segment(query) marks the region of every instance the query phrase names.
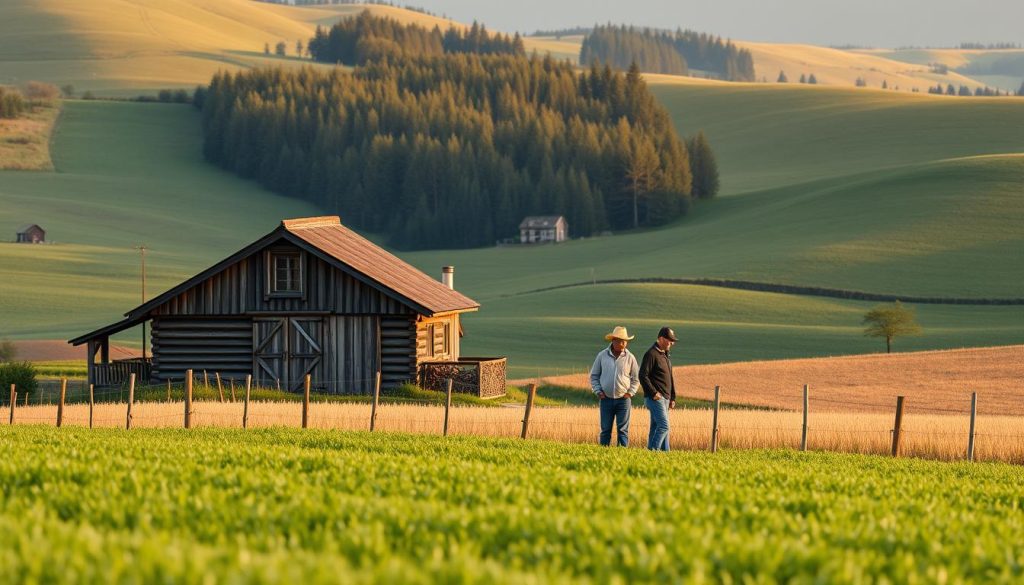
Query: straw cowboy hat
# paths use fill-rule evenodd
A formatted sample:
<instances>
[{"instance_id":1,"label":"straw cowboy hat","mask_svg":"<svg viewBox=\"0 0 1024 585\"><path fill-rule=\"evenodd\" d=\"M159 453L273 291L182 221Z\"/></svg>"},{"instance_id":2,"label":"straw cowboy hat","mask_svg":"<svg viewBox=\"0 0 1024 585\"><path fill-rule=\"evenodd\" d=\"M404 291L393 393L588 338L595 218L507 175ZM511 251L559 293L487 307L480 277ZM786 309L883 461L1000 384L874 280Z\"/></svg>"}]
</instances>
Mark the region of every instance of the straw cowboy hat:
<instances>
[{"instance_id":1,"label":"straw cowboy hat","mask_svg":"<svg viewBox=\"0 0 1024 585\"><path fill-rule=\"evenodd\" d=\"M630 336L627 331L625 327L620 326L616 326L613 331L605 336L605 341L610 341L614 339L629 340L634 339L634 336Z\"/></svg>"}]
</instances>

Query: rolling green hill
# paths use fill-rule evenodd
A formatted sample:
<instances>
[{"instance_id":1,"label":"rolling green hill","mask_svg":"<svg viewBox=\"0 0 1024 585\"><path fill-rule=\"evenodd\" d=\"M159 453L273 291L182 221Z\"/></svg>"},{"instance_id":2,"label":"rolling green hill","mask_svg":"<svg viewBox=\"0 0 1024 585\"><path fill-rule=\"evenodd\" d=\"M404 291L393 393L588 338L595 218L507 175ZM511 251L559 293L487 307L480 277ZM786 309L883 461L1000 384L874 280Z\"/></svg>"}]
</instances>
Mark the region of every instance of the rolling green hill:
<instances>
[{"instance_id":1,"label":"rolling green hill","mask_svg":"<svg viewBox=\"0 0 1024 585\"><path fill-rule=\"evenodd\" d=\"M585 367L603 331L618 321L648 336L663 320L682 325L686 342L682 360L703 362L876 351L876 344L859 335L859 315L873 304L679 285L599 285L530 293L547 287L612 279L713 277L918 296L1024 297L1019 275L1024 274L1024 136L1024 100L1009 98L950 98L860 89L766 84L732 84L651 75L651 85L683 135L705 129L718 156L724 190L718 199L698 204L690 216L668 227L548 246L428 251L403 256L432 275L444 264L455 264L459 288L484 303L483 312L467 318L466 352L509 355L514 375ZM186 106L68 101L53 143L54 172L0 172L0 229L7 233L26 221L43 224L56 244L31 248L0 243L0 338L66 338L117 318L138 300L138 243L147 243L150 296L222 258L285 218L323 212L300 201L278 196L205 164L201 159L198 114ZM35 4L0 4L1 25L21 32L0 37L0 81L40 71L47 80L114 93L138 93L146 88L197 83L228 61L241 68L266 59L259 53L265 37L294 39L355 9L351 6L298 8L232 0L216 5L196 0L71 3L66 0L43 0ZM926 335L897 345L905 349L1024 343L1019 307L921 306ZM433 18L381 6L404 18ZM45 31L69 32L44 44ZM131 344L139 335L130 331L120 339Z\"/></svg>"},{"instance_id":2,"label":"rolling green hill","mask_svg":"<svg viewBox=\"0 0 1024 585\"><path fill-rule=\"evenodd\" d=\"M841 162L821 167L815 180L787 185L783 172L764 181L769 188L736 193L733 181L752 185L762 161L748 151L747 140L763 140L762 133L787 116L792 127L827 127L806 118L842 109L835 105L772 111L785 101L764 99L760 116L753 113L755 95L740 111L762 126L749 124L751 139L735 129L716 139L729 196L699 205L695 214L671 227L547 246L424 252L405 256L432 275L442 264L456 264L458 287L484 303L483 311L468 318L465 352L510 355L513 376L584 368L605 329L619 321L648 338L660 322L672 322L685 332L681 360L703 362L877 351L879 344L860 337L859 318L869 303L676 285L597 285L508 297L538 288L597 279L680 276L736 278L906 294L965 296L1021 296L1018 275L1024 272L1020 226L1024 213L1024 158L1014 154L941 159L942 154L959 155L968 147L959 141L925 140L898 143L890 152L894 165L883 171L865 171L878 159L877 144L864 138L830 146L832 155L860 162L858 172L843 176ZM274 226L283 217L321 213L302 202L277 196L201 162L197 113L188 106L69 101L53 147L56 172L0 172L0 226L32 221L43 224L57 243L45 246L0 245L0 294L5 321L0 337L31 338L68 337L115 319L138 300L138 254L132 247L144 241L149 247L150 296L213 263ZM906 349L1006 344L1024 341L1020 307L920 306L926 335L896 345ZM673 107L692 104L694 127L723 126L730 105L731 86L720 86L718 96L706 86L675 86ZM1014 146L984 114L1007 116L980 98L943 111L947 117L987 124L989 138L977 150ZM913 109L888 117L894 136L914 131ZM811 174L814 167L794 158L792 176ZM868 107L848 123L853 127L870 120ZM796 99L808 100L815 90L792 89ZM835 99L832 90L820 90L823 105ZM717 119L708 101L726 103ZM806 149L827 162L827 148ZM139 335L128 331L121 340L132 343ZM785 135L791 150L802 141ZM767 152L782 166L786 157Z\"/></svg>"},{"instance_id":3,"label":"rolling green hill","mask_svg":"<svg viewBox=\"0 0 1024 585\"><path fill-rule=\"evenodd\" d=\"M204 163L201 156L198 115L191 106L100 102L67 102L52 151L57 172L0 171L0 227L4 234L0 249L0 337L39 338L67 337L116 320L139 301L139 253L132 248L144 242L150 249L147 266L150 294L159 292L238 249L273 228L280 218L320 213L301 201L283 198ZM50 245L28 246L11 243L16 225L35 222L45 227Z\"/></svg>"}]
</instances>

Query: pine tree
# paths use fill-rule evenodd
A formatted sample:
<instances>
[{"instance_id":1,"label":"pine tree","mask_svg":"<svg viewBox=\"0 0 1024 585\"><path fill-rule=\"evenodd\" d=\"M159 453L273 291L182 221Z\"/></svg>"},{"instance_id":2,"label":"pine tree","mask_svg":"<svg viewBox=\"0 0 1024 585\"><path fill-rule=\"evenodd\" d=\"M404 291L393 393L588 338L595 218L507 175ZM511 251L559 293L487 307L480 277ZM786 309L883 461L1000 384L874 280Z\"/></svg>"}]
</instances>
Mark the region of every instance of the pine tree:
<instances>
[{"instance_id":1,"label":"pine tree","mask_svg":"<svg viewBox=\"0 0 1024 585\"><path fill-rule=\"evenodd\" d=\"M1024 82L1022 82L1021 86L1017 92L1017 95L1020 96L1024 96Z\"/></svg>"},{"instance_id":2,"label":"pine tree","mask_svg":"<svg viewBox=\"0 0 1024 585\"><path fill-rule=\"evenodd\" d=\"M888 87L887 80L883 80L883 82L881 88L884 89L888 89Z\"/></svg>"},{"instance_id":3,"label":"pine tree","mask_svg":"<svg viewBox=\"0 0 1024 585\"><path fill-rule=\"evenodd\" d=\"M779 75L777 79L777 83L787 83L788 79L784 71L780 70L780 71Z\"/></svg>"},{"instance_id":4,"label":"pine tree","mask_svg":"<svg viewBox=\"0 0 1024 585\"><path fill-rule=\"evenodd\" d=\"M705 199L714 197L719 189L719 173L716 158L704 133L701 129L689 142L689 156L692 173L692 193L694 197Z\"/></svg>"},{"instance_id":5,"label":"pine tree","mask_svg":"<svg viewBox=\"0 0 1024 585\"><path fill-rule=\"evenodd\" d=\"M819 82L818 81L814 73L811 73L808 79L808 83L811 84L816 84Z\"/></svg>"},{"instance_id":6,"label":"pine tree","mask_svg":"<svg viewBox=\"0 0 1024 585\"><path fill-rule=\"evenodd\" d=\"M807 78L805 74L801 74L800 78L799 79L799 83L803 84L807 83Z\"/></svg>"}]
</instances>

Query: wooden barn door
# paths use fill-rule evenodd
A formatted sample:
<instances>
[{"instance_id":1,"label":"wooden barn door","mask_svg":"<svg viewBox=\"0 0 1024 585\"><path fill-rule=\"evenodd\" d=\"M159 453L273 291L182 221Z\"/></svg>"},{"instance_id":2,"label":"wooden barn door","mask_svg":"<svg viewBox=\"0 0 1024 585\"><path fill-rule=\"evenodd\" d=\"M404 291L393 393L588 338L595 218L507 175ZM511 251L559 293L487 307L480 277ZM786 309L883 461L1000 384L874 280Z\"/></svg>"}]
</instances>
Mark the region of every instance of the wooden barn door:
<instances>
[{"instance_id":1,"label":"wooden barn door","mask_svg":"<svg viewBox=\"0 0 1024 585\"><path fill-rule=\"evenodd\" d=\"M276 387L279 381L284 387L288 378L287 373L287 359L288 349L287 344L288 318L259 318L253 320L253 369L254 383L259 386L268 387Z\"/></svg>"},{"instance_id":2,"label":"wooden barn door","mask_svg":"<svg viewBox=\"0 0 1024 585\"><path fill-rule=\"evenodd\" d=\"M255 381L259 386L274 387L280 382L281 388L290 391L302 390L305 375L310 373L315 384L319 382L320 367L323 359L322 341L323 335L323 320L318 317L314 318L298 317L292 318L258 318L253 320L253 368Z\"/></svg>"},{"instance_id":3,"label":"wooden barn door","mask_svg":"<svg viewBox=\"0 0 1024 585\"><path fill-rule=\"evenodd\" d=\"M306 375L311 374L313 383L320 382L318 374L323 357L322 341L323 337L323 320L319 318L291 318L290 323L288 341L289 352L288 361L288 378L291 382L289 386L293 390L301 390Z\"/></svg>"}]
</instances>

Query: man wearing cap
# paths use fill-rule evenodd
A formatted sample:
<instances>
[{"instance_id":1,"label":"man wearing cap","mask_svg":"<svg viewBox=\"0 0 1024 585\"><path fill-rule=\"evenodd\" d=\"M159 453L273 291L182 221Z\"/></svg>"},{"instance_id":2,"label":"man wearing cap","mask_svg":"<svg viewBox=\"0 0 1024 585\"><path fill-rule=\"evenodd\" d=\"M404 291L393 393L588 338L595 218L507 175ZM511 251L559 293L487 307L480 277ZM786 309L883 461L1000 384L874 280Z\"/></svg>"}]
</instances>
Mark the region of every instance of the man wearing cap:
<instances>
[{"instance_id":1,"label":"man wearing cap","mask_svg":"<svg viewBox=\"0 0 1024 585\"><path fill-rule=\"evenodd\" d=\"M628 436L631 407L631 399L639 390L639 367L636 358L626 349L629 340L633 339L624 327L618 326L604 338L611 342L609 346L599 352L592 367L590 379L593 392L600 400L600 445L610 446L612 425L615 420L618 432L617 445L624 447L628 446Z\"/></svg>"},{"instance_id":2,"label":"man wearing cap","mask_svg":"<svg viewBox=\"0 0 1024 585\"><path fill-rule=\"evenodd\" d=\"M650 413L650 430L647 448L651 450L669 451L669 422L668 411L674 407L676 398L672 368L669 351L678 339L670 327L662 327L658 334L657 340L648 351L644 354L640 368L639 380L644 392L646 407Z\"/></svg>"}]
</instances>

